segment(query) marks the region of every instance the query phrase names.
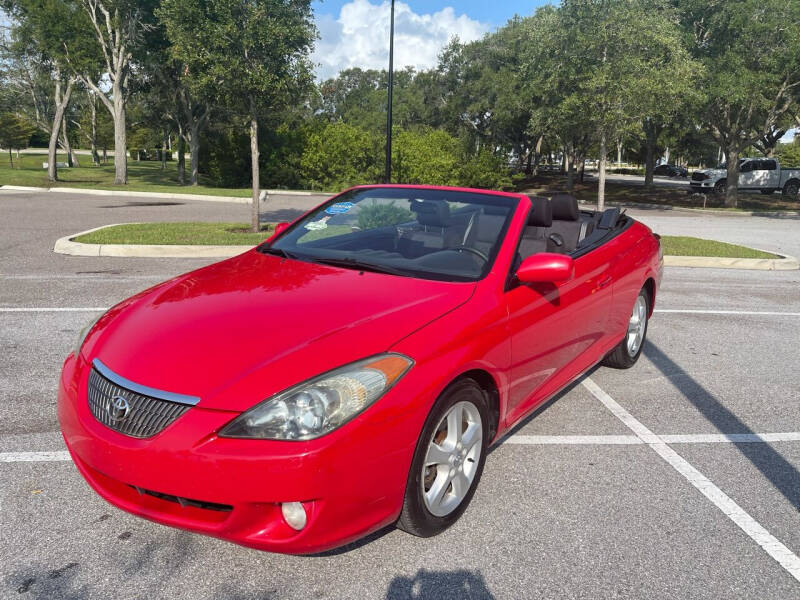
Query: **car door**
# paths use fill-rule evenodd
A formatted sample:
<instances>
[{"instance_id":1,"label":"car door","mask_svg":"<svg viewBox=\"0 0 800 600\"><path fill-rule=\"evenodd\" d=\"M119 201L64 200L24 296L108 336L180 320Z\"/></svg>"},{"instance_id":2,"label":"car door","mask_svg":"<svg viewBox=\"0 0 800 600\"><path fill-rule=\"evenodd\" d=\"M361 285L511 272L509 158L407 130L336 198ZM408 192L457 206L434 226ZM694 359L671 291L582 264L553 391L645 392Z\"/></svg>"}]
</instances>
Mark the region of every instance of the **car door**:
<instances>
[{"instance_id":1,"label":"car door","mask_svg":"<svg viewBox=\"0 0 800 600\"><path fill-rule=\"evenodd\" d=\"M777 161L773 159L760 160L760 169L758 173L758 187L763 188L780 188L780 173L777 167Z\"/></svg>"},{"instance_id":2,"label":"car door","mask_svg":"<svg viewBox=\"0 0 800 600\"><path fill-rule=\"evenodd\" d=\"M575 269L573 277L567 281L558 283L514 285L504 295L510 330L512 363L510 392L508 397L507 420L511 422L559 389L581 371L595 361L591 358L592 348L604 338L612 301L612 272L616 258L613 250L606 244L575 259Z\"/></svg>"},{"instance_id":3,"label":"car door","mask_svg":"<svg viewBox=\"0 0 800 600\"><path fill-rule=\"evenodd\" d=\"M739 188L751 188L756 187L756 177L757 171L754 170L760 161L751 160L742 163L740 167L739 184Z\"/></svg>"}]
</instances>

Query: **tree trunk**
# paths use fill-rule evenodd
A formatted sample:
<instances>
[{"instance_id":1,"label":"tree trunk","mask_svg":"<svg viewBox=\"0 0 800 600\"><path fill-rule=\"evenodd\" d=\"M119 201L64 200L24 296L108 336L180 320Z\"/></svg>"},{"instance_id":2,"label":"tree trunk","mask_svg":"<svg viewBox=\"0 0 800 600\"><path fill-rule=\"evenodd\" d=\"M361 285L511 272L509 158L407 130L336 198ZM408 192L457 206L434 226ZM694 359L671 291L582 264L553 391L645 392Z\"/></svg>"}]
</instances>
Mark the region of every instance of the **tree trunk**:
<instances>
[{"instance_id":1,"label":"tree trunk","mask_svg":"<svg viewBox=\"0 0 800 600\"><path fill-rule=\"evenodd\" d=\"M55 107L55 113L48 146L48 182L54 182L58 181L57 168L57 148L59 135L65 111L69 102L73 84L73 80L69 78L62 97L62 92L60 75L57 71L55 74L55 89L54 93Z\"/></svg>"},{"instance_id":2,"label":"tree trunk","mask_svg":"<svg viewBox=\"0 0 800 600\"><path fill-rule=\"evenodd\" d=\"M598 177L598 192L597 211L604 211L605 199L606 167L607 141L605 132L602 132L600 138L599 176Z\"/></svg>"},{"instance_id":3,"label":"tree trunk","mask_svg":"<svg viewBox=\"0 0 800 600\"><path fill-rule=\"evenodd\" d=\"M540 135L538 138L534 148L534 162L532 172L533 177L538 175L538 170L541 159L541 149L543 142L543 135Z\"/></svg>"},{"instance_id":4,"label":"tree trunk","mask_svg":"<svg viewBox=\"0 0 800 600\"><path fill-rule=\"evenodd\" d=\"M114 185L127 185L128 181L127 164L127 153L126 110L126 106L122 96L122 91L115 85L113 101L114 140L115 140L114 152L115 166L115 172Z\"/></svg>"},{"instance_id":5,"label":"tree trunk","mask_svg":"<svg viewBox=\"0 0 800 600\"><path fill-rule=\"evenodd\" d=\"M62 144L67 156L67 160L69 168L77 167L81 167L77 156L71 146L68 135L67 119L65 115L62 124Z\"/></svg>"},{"instance_id":6,"label":"tree trunk","mask_svg":"<svg viewBox=\"0 0 800 600\"><path fill-rule=\"evenodd\" d=\"M617 160L616 162L617 166L621 165L622 161L622 147L623 145L621 141L617 141Z\"/></svg>"},{"instance_id":7,"label":"tree trunk","mask_svg":"<svg viewBox=\"0 0 800 600\"><path fill-rule=\"evenodd\" d=\"M260 228L259 205L260 190L259 171L258 127L257 117L255 116L254 103L251 99L251 107L252 113L250 125L251 157L252 179L252 199L251 226L253 232L258 232Z\"/></svg>"},{"instance_id":8,"label":"tree trunk","mask_svg":"<svg viewBox=\"0 0 800 600\"><path fill-rule=\"evenodd\" d=\"M97 149L97 116L96 97L94 93L90 93L91 99L90 104L91 126L90 142L93 165L99 165L100 161Z\"/></svg>"},{"instance_id":9,"label":"tree trunk","mask_svg":"<svg viewBox=\"0 0 800 600\"><path fill-rule=\"evenodd\" d=\"M9 146L8 153L9 151L10 168L13 169L14 167L12 150Z\"/></svg>"},{"instance_id":10,"label":"tree trunk","mask_svg":"<svg viewBox=\"0 0 800 600\"><path fill-rule=\"evenodd\" d=\"M670 151L668 145L665 150L665 156L664 154L665 162L665 163L669 164L670 160Z\"/></svg>"},{"instance_id":11,"label":"tree trunk","mask_svg":"<svg viewBox=\"0 0 800 600\"><path fill-rule=\"evenodd\" d=\"M167 156L168 134L166 128L163 129L162 138L161 161L161 169L166 171Z\"/></svg>"},{"instance_id":12,"label":"tree trunk","mask_svg":"<svg viewBox=\"0 0 800 600\"><path fill-rule=\"evenodd\" d=\"M580 182L584 184L585 168L585 156L581 156L580 164L581 162L580 171Z\"/></svg>"},{"instance_id":13,"label":"tree trunk","mask_svg":"<svg viewBox=\"0 0 800 600\"><path fill-rule=\"evenodd\" d=\"M646 119L643 124L643 128L645 135L645 186L649 187L653 185L653 181L655 164L655 152L659 136L662 128L654 124L650 119Z\"/></svg>"},{"instance_id":14,"label":"tree trunk","mask_svg":"<svg viewBox=\"0 0 800 600\"><path fill-rule=\"evenodd\" d=\"M103 163L106 164L108 163L108 158L107 149L104 145L103 152Z\"/></svg>"},{"instance_id":15,"label":"tree trunk","mask_svg":"<svg viewBox=\"0 0 800 600\"><path fill-rule=\"evenodd\" d=\"M186 181L185 148L185 141L180 126L179 127L179 131L177 139L178 149L177 168L179 185L185 185Z\"/></svg>"},{"instance_id":16,"label":"tree trunk","mask_svg":"<svg viewBox=\"0 0 800 600\"><path fill-rule=\"evenodd\" d=\"M739 156L740 148L733 146L726 147L727 170L725 200L725 206L729 208L736 208L738 203Z\"/></svg>"},{"instance_id":17,"label":"tree trunk","mask_svg":"<svg viewBox=\"0 0 800 600\"><path fill-rule=\"evenodd\" d=\"M199 177L199 133L201 126L201 122L194 122L191 127L191 132L189 140L190 150L190 184L193 186L197 186Z\"/></svg>"},{"instance_id":18,"label":"tree trunk","mask_svg":"<svg viewBox=\"0 0 800 600\"><path fill-rule=\"evenodd\" d=\"M566 153L567 178L566 185L568 191L571 192L574 190L575 160L574 152L570 144Z\"/></svg>"}]
</instances>

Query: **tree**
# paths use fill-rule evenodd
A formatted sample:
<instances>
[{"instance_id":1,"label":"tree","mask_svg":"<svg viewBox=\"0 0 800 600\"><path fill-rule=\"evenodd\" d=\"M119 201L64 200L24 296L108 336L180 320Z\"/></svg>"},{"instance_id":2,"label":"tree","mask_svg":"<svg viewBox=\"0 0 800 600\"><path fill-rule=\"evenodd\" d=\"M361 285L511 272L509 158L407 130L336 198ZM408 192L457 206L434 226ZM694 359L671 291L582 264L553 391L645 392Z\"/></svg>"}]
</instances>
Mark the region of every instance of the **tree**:
<instances>
[{"instance_id":1,"label":"tree","mask_svg":"<svg viewBox=\"0 0 800 600\"><path fill-rule=\"evenodd\" d=\"M258 129L260 118L278 113L311 85L311 70L308 58L316 34L309 0L203 0L187 3L182 0L163 0L158 14L165 27L173 56L186 66L186 77L191 88L202 96L208 96L217 91L224 107L248 120L251 146L252 208L252 230L259 231L259 198L260 194Z\"/></svg>"},{"instance_id":2,"label":"tree","mask_svg":"<svg viewBox=\"0 0 800 600\"><path fill-rule=\"evenodd\" d=\"M115 185L127 185L127 139L126 108L130 95L134 58L141 45L147 31L153 28L153 0L78 0L89 19L91 29L94 33L95 43L104 64L99 71L94 63L71 61L72 68L86 86L94 92L111 114L114 126ZM104 91L102 82L106 76L110 83L109 96Z\"/></svg>"},{"instance_id":3,"label":"tree","mask_svg":"<svg viewBox=\"0 0 800 600\"><path fill-rule=\"evenodd\" d=\"M301 166L304 177L314 189L337 191L354 185L378 182L381 176L381 154L380 147L384 140L380 137L355 126L344 123L331 123L320 131L309 136L301 160Z\"/></svg>"},{"instance_id":4,"label":"tree","mask_svg":"<svg viewBox=\"0 0 800 600\"><path fill-rule=\"evenodd\" d=\"M48 154L48 181L57 181L56 149L60 142L71 157L68 137L63 130L67 111L76 78L69 70L69 52L77 58L86 56L86 29L82 14L72 3L62 0L2 0L0 6L16 20L12 27L12 43L6 48L15 66L15 84L31 100L22 104L31 108L29 116L35 124L49 135Z\"/></svg>"},{"instance_id":5,"label":"tree","mask_svg":"<svg viewBox=\"0 0 800 600\"><path fill-rule=\"evenodd\" d=\"M749 146L774 132L795 103L800 85L800 2L780 0L729 0L719 3L709 3L705 0L676 0L686 38L693 56L705 66L694 82L703 89L705 98L701 108L702 120L725 153L727 161L727 182L725 205L732 208L737 205L740 154Z\"/></svg>"},{"instance_id":6,"label":"tree","mask_svg":"<svg viewBox=\"0 0 800 600\"><path fill-rule=\"evenodd\" d=\"M663 91L666 82L685 73L687 60L681 46L680 30L665 3L640 0L564 0L560 9L562 37L558 50L568 65L563 106L581 121L589 121L599 148L598 210L602 210L604 206L606 168L609 145L619 138L630 124L652 116L664 96Z\"/></svg>"},{"instance_id":7,"label":"tree","mask_svg":"<svg viewBox=\"0 0 800 600\"><path fill-rule=\"evenodd\" d=\"M27 147L30 139L36 128L25 119L11 113L5 113L0 116L0 148L4 148L8 151L10 164L11 168L14 168L12 150L18 151Z\"/></svg>"}]
</instances>

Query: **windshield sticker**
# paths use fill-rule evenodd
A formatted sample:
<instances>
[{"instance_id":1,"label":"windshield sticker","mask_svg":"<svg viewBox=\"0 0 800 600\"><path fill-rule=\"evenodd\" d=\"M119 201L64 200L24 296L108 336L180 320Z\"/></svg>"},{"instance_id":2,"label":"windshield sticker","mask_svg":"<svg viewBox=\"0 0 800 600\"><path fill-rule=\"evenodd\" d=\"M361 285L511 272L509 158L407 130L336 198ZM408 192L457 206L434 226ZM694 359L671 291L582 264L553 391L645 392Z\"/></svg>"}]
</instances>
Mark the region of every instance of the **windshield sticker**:
<instances>
[{"instance_id":1,"label":"windshield sticker","mask_svg":"<svg viewBox=\"0 0 800 600\"><path fill-rule=\"evenodd\" d=\"M340 202L332 205L325 210L326 213L333 215L346 213L352 209L355 203L349 202Z\"/></svg>"},{"instance_id":2,"label":"windshield sticker","mask_svg":"<svg viewBox=\"0 0 800 600\"><path fill-rule=\"evenodd\" d=\"M310 222L305 225L305 229L313 231L316 230L322 230L328 227L327 221L332 217L326 216L321 219L317 221Z\"/></svg>"}]
</instances>

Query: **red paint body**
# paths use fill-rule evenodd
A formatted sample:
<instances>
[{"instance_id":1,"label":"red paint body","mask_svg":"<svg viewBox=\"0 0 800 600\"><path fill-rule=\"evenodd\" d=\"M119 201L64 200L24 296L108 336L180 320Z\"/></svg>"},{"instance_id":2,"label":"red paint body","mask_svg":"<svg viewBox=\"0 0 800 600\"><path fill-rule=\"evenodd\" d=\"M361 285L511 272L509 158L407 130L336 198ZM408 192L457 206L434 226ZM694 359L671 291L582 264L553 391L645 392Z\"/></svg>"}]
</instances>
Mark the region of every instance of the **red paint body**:
<instances>
[{"instance_id":1,"label":"red paint body","mask_svg":"<svg viewBox=\"0 0 800 600\"><path fill-rule=\"evenodd\" d=\"M657 289L662 269L658 242L647 227L636 222L602 246L574 260L574 273L567 281L508 286L509 272L530 206L528 197L504 193L520 200L490 274L476 283L456 283L392 276L290 260L251 251L162 283L117 305L102 318L88 336L79 357L68 356L60 379L58 413L65 440L81 473L100 495L120 508L155 521L266 550L291 553L315 552L339 546L394 522L400 514L411 459L423 424L436 398L456 377L479 369L495 383L499 408L496 438L599 360L623 338L634 299L649 279ZM413 358L415 366L374 405L342 427L318 439L307 442L227 439L215 434L234 417L276 393L335 367L390 350ZM128 379L153 388L200 397L199 404L151 439L134 439L111 430L92 417L87 404L87 381L94 357ZM190 507L139 493L131 486L235 507L226 513ZM299 533L283 522L279 502L304 501L309 516L306 528Z\"/></svg>"}]
</instances>

